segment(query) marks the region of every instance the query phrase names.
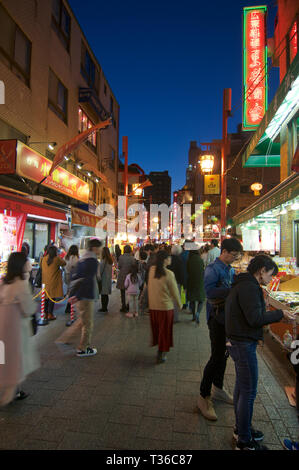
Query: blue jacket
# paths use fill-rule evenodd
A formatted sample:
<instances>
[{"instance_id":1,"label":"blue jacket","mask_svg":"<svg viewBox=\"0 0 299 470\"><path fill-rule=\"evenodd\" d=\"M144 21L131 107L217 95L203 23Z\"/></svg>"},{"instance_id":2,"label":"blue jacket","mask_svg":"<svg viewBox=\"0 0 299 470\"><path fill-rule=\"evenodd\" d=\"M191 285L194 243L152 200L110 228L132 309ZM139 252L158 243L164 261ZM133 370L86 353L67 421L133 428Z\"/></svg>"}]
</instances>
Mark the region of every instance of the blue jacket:
<instances>
[{"instance_id":1,"label":"blue jacket","mask_svg":"<svg viewBox=\"0 0 299 470\"><path fill-rule=\"evenodd\" d=\"M209 320L210 316L215 316L218 322L224 325L225 323L225 300L229 293L233 282L235 273L233 268L231 266L224 263L217 257L216 260L212 263L207 266L204 272L204 286L206 294L207 300L207 320ZM223 299L223 305L220 305L218 309L209 303L209 299Z\"/></svg>"},{"instance_id":2,"label":"blue jacket","mask_svg":"<svg viewBox=\"0 0 299 470\"><path fill-rule=\"evenodd\" d=\"M98 298L98 294L97 275L99 264L96 255L92 252L87 251L82 258L80 258L76 266L75 271L72 275L71 287L72 295L76 296L78 300L86 299L89 300L94 300Z\"/></svg>"}]
</instances>

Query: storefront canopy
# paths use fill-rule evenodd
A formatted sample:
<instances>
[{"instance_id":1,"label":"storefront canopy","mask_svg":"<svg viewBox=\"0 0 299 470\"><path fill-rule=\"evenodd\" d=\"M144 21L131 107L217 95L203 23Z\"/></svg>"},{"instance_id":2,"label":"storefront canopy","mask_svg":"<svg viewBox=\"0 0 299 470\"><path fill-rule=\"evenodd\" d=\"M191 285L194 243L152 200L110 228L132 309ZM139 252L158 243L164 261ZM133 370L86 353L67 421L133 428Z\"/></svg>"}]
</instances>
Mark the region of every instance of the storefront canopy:
<instances>
[{"instance_id":1,"label":"storefront canopy","mask_svg":"<svg viewBox=\"0 0 299 470\"><path fill-rule=\"evenodd\" d=\"M242 162L244 167L271 167L280 166L280 161L279 144L274 143L275 139L279 133L282 125L287 123L299 109L299 103L298 99L299 93L299 55L297 54L287 72L277 91L277 92L262 120L261 123L251 139L245 151L242 156Z\"/></svg>"},{"instance_id":2,"label":"storefront canopy","mask_svg":"<svg viewBox=\"0 0 299 470\"><path fill-rule=\"evenodd\" d=\"M268 192L263 196L256 202L235 216L233 218L233 224L236 226L246 222L261 214L262 214L288 201L293 199L299 195L299 174L296 173L291 175L281 183L277 186Z\"/></svg>"}]
</instances>

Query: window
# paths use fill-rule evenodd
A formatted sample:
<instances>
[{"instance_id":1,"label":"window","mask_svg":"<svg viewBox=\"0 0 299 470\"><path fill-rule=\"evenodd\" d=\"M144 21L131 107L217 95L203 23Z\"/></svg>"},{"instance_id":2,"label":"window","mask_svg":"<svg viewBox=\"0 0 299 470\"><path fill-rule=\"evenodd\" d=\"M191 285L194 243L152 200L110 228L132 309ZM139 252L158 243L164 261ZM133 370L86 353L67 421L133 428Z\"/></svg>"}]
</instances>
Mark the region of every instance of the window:
<instances>
[{"instance_id":1,"label":"window","mask_svg":"<svg viewBox=\"0 0 299 470\"><path fill-rule=\"evenodd\" d=\"M79 133L80 133L94 126L94 124L90 120L83 110L79 107L78 114L78 127ZM90 135L85 143L95 152L96 152L97 148L97 133L95 132Z\"/></svg>"},{"instance_id":2,"label":"window","mask_svg":"<svg viewBox=\"0 0 299 470\"><path fill-rule=\"evenodd\" d=\"M0 4L0 58L28 87L30 83L31 53L32 44L9 15L4 8Z\"/></svg>"},{"instance_id":3,"label":"window","mask_svg":"<svg viewBox=\"0 0 299 470\"><path fill-rule=\"evenodd\" d=\"M107 87L105 83L104 84L104 94L107 95Z\"/></svg>"},{"instance_id":4,"label":"window","mask_svg":"<svg viewBox=\"0 0 299 470\"><path fill-rule=\"evenodd\" d=\"M63 0L52 0L52 26L67 51L69 51L70 45L70 40L71 20L70 16L67 11L62 1Z\"/></svg>"},{"instance_id":5,"label":"window","mask_svg":"<svg viewBox=\"0 0 299 470\"><path fill-rule=\"evenodd\" d=\"M87 82L90 88L93 88L98 94L99 88L99 72L87 49L85 45L82 40L81 55L81 73Z\"/></svg>"},{"instance_id":6,"label":"window","mask_svg":"<svg viewBox=\"0 0 299 470\"><path fill-rule=\"evenodd\" d=\"M50 68L49 70L49 85L48 104L49 108L62 120L67 124L67 114L68 96L68 92L62 83Z\"/></svg>"},{"instance_id":7,"label":"window","mask_svg":"<svg viewBox=\"0 0 299 470\"><path fill-rule=\"evenodd\" d=\"M115 151L112 147L111 149L111 156L109 160L109 166L113 171L115 168Z\"/></svg>"}]
</instances>

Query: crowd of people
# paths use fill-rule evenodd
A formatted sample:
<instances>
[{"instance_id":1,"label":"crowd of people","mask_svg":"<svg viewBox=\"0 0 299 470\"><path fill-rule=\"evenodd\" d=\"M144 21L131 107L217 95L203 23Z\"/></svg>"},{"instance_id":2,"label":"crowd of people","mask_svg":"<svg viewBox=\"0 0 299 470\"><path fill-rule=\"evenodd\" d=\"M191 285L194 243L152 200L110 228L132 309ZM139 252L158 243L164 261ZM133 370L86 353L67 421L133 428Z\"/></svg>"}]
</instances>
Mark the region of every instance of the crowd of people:
<instances>
[{"instance_id":1,"label":"crowd of people","mask_svg":"<svg viewBox=\"0 0 299 470\"><path fill-rule=\"evenodd\" d=\"M167 359L167 354L174 345L173 324L179 321L179 312L184 309L190 312L195 325L199 325L201 312L206 302L206 317L210 336L211 354L203 372L198 401L198 409L207 420L218 420L213 400L220 400L234 406L235 416L235 427L233 435L236 440L236 448L240 450L260 450L266 448L259 443L264 437L262 432L252 427L253 408L257 392L258 370L256 351L258 342L263 340L263 326L283 320L294 321L296 317L287 310L267 311L261 286L268 284L279 270L270 256L257 254L250 262L246 272L236 276L232 265L242 252L242 244L235 238L227 238L218 246L217 239L200 248L195 243L186 241L183 246L163 244L146 244L140 247L124 246L123 253L117 244L112 252L97 239L91 238L85 253L80 256L77 245L70 246L68 252L61 254L54 244L46 247L40 262L40 276L46 292L45 317L47 321L55 321L54 308L57 300L64 298L64 282L66 286L68 300L66 314L74 304L80 318L81 336L76 353L78 357L93 356L98 353L92 342L95 302L101 300L100 312L108 313L109 297L112 293L113 267L117 269L116 287L120 292L120 312L130 321L145 313L149 314L153 346L157 346L157 363L162 365ZM12 253L8 259L7 272L0 286L0 338L4 339L6 347L5 365L0 367L0 406L4 406L13 400L25 398L27 394L19 388L27 375L39 367L38 356L30 339L33 334L33 320L37 305L32 298L32 267L29 261L29 248L25 243L21 252ZM227 360L230 355L234 363L236 374L235 390L233 396L223 387ZM298 443L286 442L286 447L298 448Z\"/></svg>"}]
</instances>

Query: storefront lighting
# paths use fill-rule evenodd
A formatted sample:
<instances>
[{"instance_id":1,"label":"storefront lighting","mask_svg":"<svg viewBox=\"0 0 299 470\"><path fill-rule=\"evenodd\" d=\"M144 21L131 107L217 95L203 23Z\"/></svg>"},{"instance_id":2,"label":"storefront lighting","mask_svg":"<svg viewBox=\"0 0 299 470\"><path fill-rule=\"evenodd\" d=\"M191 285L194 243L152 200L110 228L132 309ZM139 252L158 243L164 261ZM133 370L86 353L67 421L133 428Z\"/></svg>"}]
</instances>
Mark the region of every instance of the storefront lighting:
<instances>
[{"instance_id":1,"label":"storefront lighting","mask_svg":"<svg viewBox=\"0 0 299 470\"><path fill-rule=\"evenodd\" d=\"M82 164L78 164L76 165L79 170L83 169L82 168Z\"/></svg>"},{"instance_id":2,"label":"storefront lighting","mask_svg":"<svg viewBox=\"0 0 299 470\"><path fill-rule=\"evenodd\" d=\"M99 183L99 179L97 177L95 180L96 183Z\"/></svg>"},{"instance_id":3,"label":"storefront lighting","mask_svg":"<svg viewBox=\"0 0 299 470\"><path fill-rule=\"evenodd\" d=\"M281 128L284 123L289 122L291 118L295 115L299 108L299 103L298 99L299 93L299 75L292 84L290 89L282 103L265 131L268 137L273 141L279 133Z\"/></svg>"},{"instance_id":4,"label":"storefront lighting","mask_svg":"<svg viewBox=\"0 0 299 470\"><path fill-rule=\"evenodd\" d=\"M260 183L253 183L250 187L251 190L255 192L254 193L255 196L259 196L260 194L260 192L263 187L264 186Z\"/></svg>"},{"instance_id":5,"label":"storefront lighting","mask_svg":"<svg viewBox=\"0 0 299 470\"><path fill-rule=\"evenodd\" d=\"M296 202L291 205L291 210L299 210L299 202Z\"/></svg>"},{"instance_id":6,"label":"storefront lighting","mask_svg":"<svg viewBox=\"0 0 299 470\"><path fill-rule=\"evenodd\" d=\"M68 156L64 156L64 159L67 161L69 161L69 157Z\"/></svg>"},{"instance_id":7,"label":"storefront lighting","mask_svg":"<svg viewBox=\"0 0 299 470\"><path fill-rule=\"evenodd\" d=\"M283 207L279 214L279 215L283 215L287 214L287 209L286 211L285 207Z\"/></svg>"},{"instance_id":8,"label":"storefront lighting","mask_svg":"<svg viewBox=\"0 0 299 470\"><path fill-rule=\"evenodd\" d=\"M90 177L91 177L91 173L89 172L86 174Z\"/></svg>"}]
</instances>

